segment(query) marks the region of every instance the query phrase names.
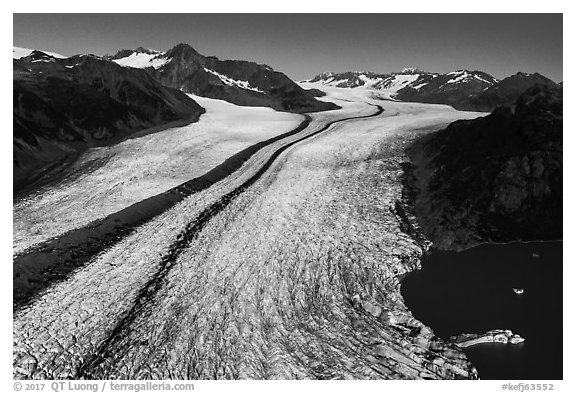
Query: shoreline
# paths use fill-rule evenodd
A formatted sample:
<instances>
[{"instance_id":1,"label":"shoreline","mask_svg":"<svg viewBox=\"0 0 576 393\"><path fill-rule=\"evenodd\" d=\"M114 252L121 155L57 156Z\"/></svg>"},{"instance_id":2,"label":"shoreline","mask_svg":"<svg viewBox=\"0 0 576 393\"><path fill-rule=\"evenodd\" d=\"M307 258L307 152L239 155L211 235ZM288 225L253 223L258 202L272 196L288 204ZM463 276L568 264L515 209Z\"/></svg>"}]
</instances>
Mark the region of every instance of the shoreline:
<instances>
[{"instance_id":1,"label":"shoreline","mask_svg":"<svg viewBox=\"0 0 576 393\"><path fill-rule=\"evenodd\" d=\"M401 180L402 182L402 195L401 200L397 201L396 211L400 207L402 211L402 215L396 214L397 217L409 230L405 232L421 245L423 251L417 263L413 265L413 269L396 277L401 294L402 288L406 278L419 272L422 271L425 257L435 251L455 253L459 254L463 252L473 250L483 246L503 246L515 244L546 243L562 243L564 239L556 239L548 240L544 239L532 240L519 239L515 240L495 242L487 241L468 245L464 247L456 249L447 249L437 248L432 240L425 234L420 225L420 220L415 211L415 204L416 196L418 191L414 184L410 184L408 177L413 175L415 167L410 156L406 153L407 160L402 166L403 171ZM457 344L453 336L448 339L444 339L436 335L434 327L415 317L419 321L425 326L431 329L432 333L443 340L447 343L456 345L466 356L466 358L476 370L477 363L472 361L467 352L464 351L471 347L483 347L479 344L490 344L495 342L484 341L480 340L472 345L468 345L462 346ZM456 336L473 335L481 338L490 332L480 331L472 333L462 331ZM402 295L403 303L411 314L412 310L408 305ZM426 248L420 239L426 239ZM427 134L416 139L425 138ZM503 332L509 331L507 326ZM481 374L477 378L482 379ZM409 146L414 145L413 141Z\"/></svg>"}]
</instances>

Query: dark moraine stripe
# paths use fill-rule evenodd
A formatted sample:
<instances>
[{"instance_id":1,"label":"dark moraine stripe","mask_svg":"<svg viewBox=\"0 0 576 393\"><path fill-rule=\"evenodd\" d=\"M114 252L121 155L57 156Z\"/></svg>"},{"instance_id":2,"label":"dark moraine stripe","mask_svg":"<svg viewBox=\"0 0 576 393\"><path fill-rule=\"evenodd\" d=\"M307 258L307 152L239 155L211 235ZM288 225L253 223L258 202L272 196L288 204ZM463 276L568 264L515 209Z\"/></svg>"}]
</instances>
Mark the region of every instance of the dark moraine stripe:
<instances>
[{"instance_id":1,"label":"dark moraine stripe","mask_svg":"<svg viewBox=\"0 0 576 393\"><path fill-rule=\"evenodd\" d=\"M13 306L15 312L32 303L36 297L53 285L66 279L73 272L87 265L96 255L113 246L134 232L137 228L166 211L182 200L193 194L203 190L222 180L237 170L252 156L261 149L285 138L295 135L305 129L311 123L311 117L305 114L305 119L294 129L288 132L253 145L232 156L216 167L200 177L193 179L167 191L134 204L118 212L41 243L28 250L25 254L15 255L13 263ZM374 114L337 120L326 124L322 129L280 148L268 161L263 168L268 168L280 152L300 141L324 131L334 123L377 116L383 112L383 108L377 105L378 109ZM218 202L208 208L198 217L204 217L205 212L213 209L240 189L244 190L247 183L255 181L266 169L261 169L258 173L238 188L225 196Z\"/></svg>"}]
</instances>

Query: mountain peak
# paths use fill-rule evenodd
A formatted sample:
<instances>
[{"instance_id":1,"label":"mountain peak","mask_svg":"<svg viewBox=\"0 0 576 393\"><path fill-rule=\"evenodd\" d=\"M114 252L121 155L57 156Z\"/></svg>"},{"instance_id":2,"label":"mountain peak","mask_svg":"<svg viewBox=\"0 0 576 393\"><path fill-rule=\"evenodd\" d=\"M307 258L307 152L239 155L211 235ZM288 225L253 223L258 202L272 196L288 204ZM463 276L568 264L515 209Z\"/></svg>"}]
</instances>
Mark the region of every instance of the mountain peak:
<instances>
[{"instance_id":1,"label":"mountain peak","mask_svg":"<svg viewBox=\"0 0 576 393\"><path fill-rule=\"evenodd\" d=\"M140 46L135 49L136 54L137 53L152 54L159 54L163 52L147 48L145 48L141 46Z\"/></svg>"},{"instance_id":2,"label":"mountain peak","mask_svg":"<svg viewBox=\"0 0 576 393\"><path fill-rule=\"evenodd\" d=\"M166 57L171 57L182 56L186 58L193 57L197 58L200 57L204 57L192 47L188 44L184 43L179 43L171 49L166 52Z\"/></svg>"}]
</instances>

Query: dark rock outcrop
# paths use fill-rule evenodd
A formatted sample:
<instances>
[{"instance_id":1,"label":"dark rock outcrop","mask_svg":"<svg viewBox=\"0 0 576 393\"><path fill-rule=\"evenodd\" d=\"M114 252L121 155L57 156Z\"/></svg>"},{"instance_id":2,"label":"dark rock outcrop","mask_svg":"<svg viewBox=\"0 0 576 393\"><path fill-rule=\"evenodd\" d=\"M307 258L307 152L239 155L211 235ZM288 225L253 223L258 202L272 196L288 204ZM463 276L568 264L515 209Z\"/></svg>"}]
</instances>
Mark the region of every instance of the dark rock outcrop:
<instances>
[{"instance_id":1,"label":"dark rock outcrop","mask_svg":"<svg viewBox=\"0 0 576 393\"><path fill-rule=\"evenodd\" d=\"M307 92L313 96L316 97L322 97L326 96L326 93L323 91L319 89L311 88L313 89L307 89Z\"/></svg>"},{"instance_id":2,"label":"dark rock outcrop","mask_svg":"<svg viewBox=\"0 0 576 393\"><path fill-rule=\"evenodd\" d=\"M37 170L49 166L89 147L107 145L118 141L136 132L153 127L171 124L181 124L196 121L205 110L179 90L163 86L143 70L122 67L112 62L92 56L75 56L65 59L58 59L37 50L29 56L13 62L13 121L14 183L15 191L29 183L31 174Z\"/></svg>"},{"instance_id":3,"label":"dark rock outcrop","mask_svg":"<svg viewBox=\"0 0 576 393\"><path fill-rule=\"evenodd\" d=\"M562 238L562 127L563 123L562 88L539 86L531 88L521 95L512 107L500 107L486 117L473 120L455 122L442 131L422 137L407 150L413 166L406 175L406 195L411 196L415 211L424 232L433 242L435 247L442 249L461 249L485 242L504 242L518 240L549 240Z\"/></svg>"}]
</instances>

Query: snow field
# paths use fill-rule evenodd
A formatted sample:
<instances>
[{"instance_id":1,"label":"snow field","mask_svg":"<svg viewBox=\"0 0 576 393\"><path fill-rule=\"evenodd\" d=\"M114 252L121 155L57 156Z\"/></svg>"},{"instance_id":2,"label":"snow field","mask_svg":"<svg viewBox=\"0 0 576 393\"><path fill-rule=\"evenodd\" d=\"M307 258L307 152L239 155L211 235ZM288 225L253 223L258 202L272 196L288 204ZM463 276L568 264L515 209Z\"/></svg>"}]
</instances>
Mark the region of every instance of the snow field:
<instances>
[{"instance_id":1,"label":"snow field","mask_svg":"<svg viewBox=\"0 0 576 393\"><path fill-rule=\"evenodd\" d=\"M143 68L152 67L157 69L167 63L170 59L162 57L163 53L154 53L150 54L146 53L134 52L129 56L119 59L115 59L114 62L122 66L128 67L139 68Z\"/></svg>"}]
</instances>

